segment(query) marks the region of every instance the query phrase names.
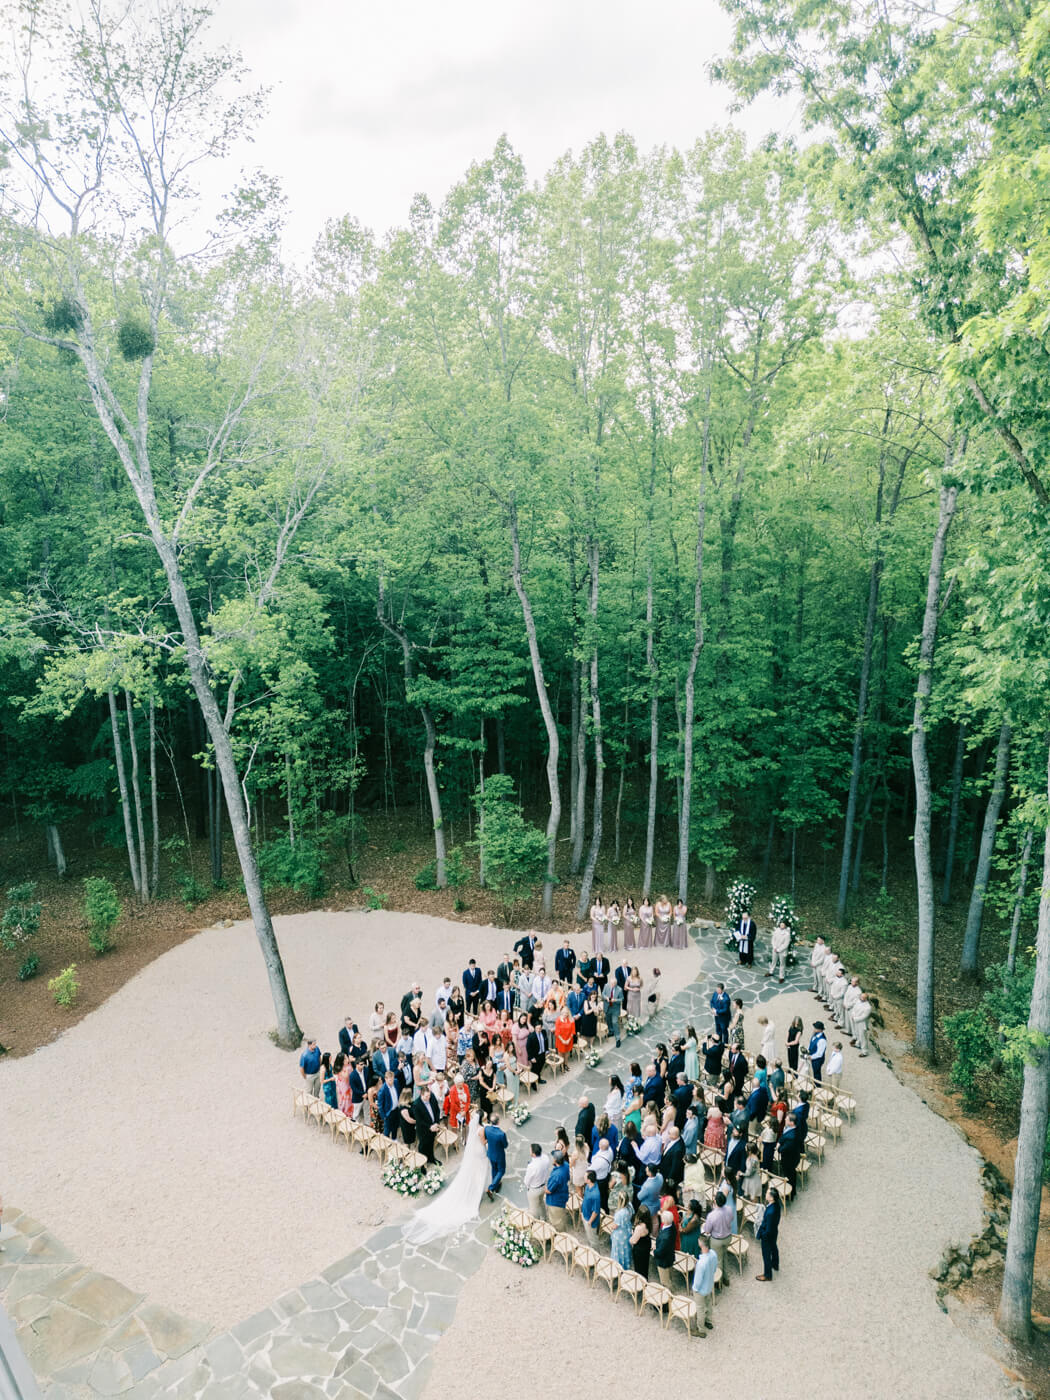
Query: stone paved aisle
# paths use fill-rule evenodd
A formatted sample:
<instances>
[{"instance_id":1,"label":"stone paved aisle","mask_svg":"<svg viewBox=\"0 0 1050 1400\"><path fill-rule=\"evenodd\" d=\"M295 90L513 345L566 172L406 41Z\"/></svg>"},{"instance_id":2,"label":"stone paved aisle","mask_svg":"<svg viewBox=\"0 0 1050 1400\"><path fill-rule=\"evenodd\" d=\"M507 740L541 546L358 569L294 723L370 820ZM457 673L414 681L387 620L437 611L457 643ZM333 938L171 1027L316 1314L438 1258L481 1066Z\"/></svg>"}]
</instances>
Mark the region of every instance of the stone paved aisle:
<instances>
[{"instance_id":1,"label":"stone paved aisle","mask_svg":"<svg viewBox=\"0 0 1050 1400\"><path fill-rule=\"evenodd\" d=\"M47 1400L92 1400L98 1396L126 1395L132 1400L225 1400L267 1396L277 1400L347 1400L360 1396L416 1400L426 1384L434 1345L451 1323L460 1289L483 1261L490 1236L486 1221L496 1207L485 1205L480 1223L457 1238L420 1247L405 1244L401 1236L402 1217L376 1231L363 1246L225 1333L208 1337L206 1324L182 1318L128 1290L117 1281L84 1268L37 1222L13 1212L3 1234L5 1253L0 1256L0 1293ZM710 1024L709 999L718 980L749 1006L782 990L760 967L741 969L715 929L703 926L692 931L704 952L702 974L618 1051L608 1042L600 1066L568 1073L520 1131L511 1127L506 1199L525 1204L520 1179L531 1141L551 1142L558 1124L574 1122L581 1094L603 1103L609 1074L622 1071L657 1041L692 1023L702 1034ZM808 983L808 966L802 962L790 972L786 991Z\"/></svg>"}]
</instances>

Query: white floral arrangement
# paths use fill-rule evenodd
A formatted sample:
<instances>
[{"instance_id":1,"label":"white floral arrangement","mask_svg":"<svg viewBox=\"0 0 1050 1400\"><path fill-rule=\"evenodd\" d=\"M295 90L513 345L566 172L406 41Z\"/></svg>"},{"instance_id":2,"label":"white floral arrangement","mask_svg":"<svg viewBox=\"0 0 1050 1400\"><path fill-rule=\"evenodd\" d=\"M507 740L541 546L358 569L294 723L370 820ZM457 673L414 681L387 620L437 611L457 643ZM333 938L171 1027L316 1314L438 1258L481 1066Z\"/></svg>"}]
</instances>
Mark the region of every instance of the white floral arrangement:
<instances>
[{"instance_id":1,"label":"white floral arrangement","mask_svg":"<svg viewBox=\"0 0 1050 1400\"><path fill-rule=\"evenodd\" d=\"M383 1185L403 1196L417 1196L423 1187L424 1171L417 1167L411 1167L400 1161L392 1161L385 1166L382 1177Z\"/></svg>"},{"instance_id":2,"label":"white floral arrangement","mask_svg":"<svg viewBox=\"0 0 1050 1400\"><path fill-rule=\"evenodd\" d=\"M787 896L777 896L772 900L769 910L769 918L771 925L775 926L782 921L789 929L794 940L799 937L801 926L801 919L794 909L792 899Z\"/></svg>"},{"instance_id":3,"label":"white floral arrangement","mask_svg":"<svg viewBox=\"0 0 1050 1400\"><path fill-rule=\"evenodd\" d=\"M512 1121L516 1126L521 1127L530 1119L531 1115L530 1109L526 1105L522 1104L517 1107L512 1111L511 1116Z\"/></svg>"},{"instance_id":4,"label":"white floral arrangement","mask_svg":"<svg viewBox=\"0 0 1050 1400\"><path fill-rule=\"evenodd\" d=\"M737 880L729 889L727 893L727 904L725 912L726 926L732 928L737 926L745 910L753 910L758 892L754 884L745 880Z\"/></svg>"},{"instance_id":5,"label":"white floral arrangement","mask_svg":"<svg viewBox=\"0 0 1050 1400\"><path fill-rule=\"evenodd\" d=\"M422 1181L422 1190L427 1196L432 1196L442 1189L445 1183L444 1173L439 1166L434 1165L427 1170Z\"/></svg>"},{"instance_id":6,"label":"white floral arrangement","mask_svg":"<svg viewBox=\"0 0 1050 1400\"><path fill-rule=\"evenodd\" d=\"M621 1024L623 1034L630 1035L638 1034L642 1028L642 1024L638 1018L629 1015L624 1018Z\"/></svg>"},{"instance_id":7,"label":"white floral arrangement","mask_svg":"<svg viewBox=\"0 0 1050 1400\"><path fill-rule=\"evenodd\" d=\"M507 1260L524 1268L532 1267L538 1262L540 1255L539 1247L527 1232L510 1225L505 1213L494 1223L493 1230L497 1252Z\"/></svg>"},{"instance_id":8,"label":"white floral arrangement","mask_svg":"<svg viewBox=\"0 0 1050 1400\"><path fill-rule=\"evenodd\" d=\"M600 1051L596 1048L590 1050L586 1057L586 1063L589 1067L594 1068L598 1066L601 1062L602 1056Z\"/></svg>"}]
</instances>

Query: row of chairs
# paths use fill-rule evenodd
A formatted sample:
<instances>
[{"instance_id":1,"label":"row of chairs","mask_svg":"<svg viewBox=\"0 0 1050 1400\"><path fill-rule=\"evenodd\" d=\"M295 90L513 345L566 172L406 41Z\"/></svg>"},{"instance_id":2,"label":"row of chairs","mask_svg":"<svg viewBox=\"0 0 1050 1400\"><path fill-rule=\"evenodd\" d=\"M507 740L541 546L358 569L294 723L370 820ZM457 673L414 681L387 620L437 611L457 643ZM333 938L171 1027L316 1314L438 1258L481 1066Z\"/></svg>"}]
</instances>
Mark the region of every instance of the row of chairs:
<instances>
[{"instance_id":1,"label":"row of chairs","mask_svg":"<svg viewBox=\"0 0 1050 1400\"><path fill-rule=\"evenodd\" d=\"M300 1088L293 1092L293 1117L301 1112L305 1121L312 1121L322 1128L329 1127L334 1140L340 1136L350 1150L358 1149L364 1157L373 1156L385 1166L389 1161L402 1161L414 1168L425 1168L427 1164L425 1156L404 1143L390 1138L360 1120L355 1120L337 1108L333 1108L322 1098L312 1095ZM440 1129L441 1133L449 1133L453 1139L457 1136L446 1129Z\"/></svg>"}]
</instances>

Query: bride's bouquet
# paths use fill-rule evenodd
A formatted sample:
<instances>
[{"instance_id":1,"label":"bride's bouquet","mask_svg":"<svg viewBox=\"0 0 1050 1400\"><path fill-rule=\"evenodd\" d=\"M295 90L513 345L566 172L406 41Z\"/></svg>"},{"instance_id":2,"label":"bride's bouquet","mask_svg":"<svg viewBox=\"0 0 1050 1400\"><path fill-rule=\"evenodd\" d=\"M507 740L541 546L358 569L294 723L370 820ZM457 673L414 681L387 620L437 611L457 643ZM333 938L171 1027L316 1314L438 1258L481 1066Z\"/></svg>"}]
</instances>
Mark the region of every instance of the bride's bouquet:
<instances>
[{"instance_id":1,"label":"bride's bouquet","mask_svg":"<svg viewBox=\"0 0 1050 1400\"><path fill-rule=\"evenodd\" d=\"M497 1252L504 1258L525 1268L534 1266L538 1261L540 1256L539 1247L527 1231L511 1226L506 1216L506 1207L503 1213L492 1226Z\"/></svg>"}]
</instances>

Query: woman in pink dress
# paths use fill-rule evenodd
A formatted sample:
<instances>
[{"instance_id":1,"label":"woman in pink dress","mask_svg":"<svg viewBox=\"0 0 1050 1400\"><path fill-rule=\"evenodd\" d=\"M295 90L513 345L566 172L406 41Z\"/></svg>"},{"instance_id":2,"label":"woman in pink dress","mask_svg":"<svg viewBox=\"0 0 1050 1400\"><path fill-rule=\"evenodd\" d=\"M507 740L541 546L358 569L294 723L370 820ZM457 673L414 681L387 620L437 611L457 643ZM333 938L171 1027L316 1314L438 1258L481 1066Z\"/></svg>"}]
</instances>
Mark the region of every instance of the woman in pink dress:
<instances>
[{"instance_id":1,"label":"woman in pink dress","mask_svg":"<svg viewBox=\"0 0 1050 1400\"><path fill-rule=\"evenodd\" d=\"M624 950L634 950L636 946L635 930L638 922L638 916L632 897L628 896L625 902L623 913L624 945Z\"/></svg>"},{"instance_id":2,"label":"woman in pink dress","mask_svg":"<svg viewBox=\"0 0 1050 1400\"><path fill-rule=\"evenodd\" d=\"M607 908L604 941L604 950L608 952L619 950L619 928L621 920L621 912L618 902L614 899Z\"/></svg>"},{"instance_id":3,"label":"woman in pink dress","mask_svg":"<svg viewBox=\"0 0 1050 1400\"><path fill-rule=\"evenodd\" d=\"M716 1107L711 1107L709 1111L704 1136L704 1146L724 1152L726 1147L726 1137L724 1121L720 1110Z\"/></svg>"},{"instance_id":4,"label":"woman in pink dress","mask_svg":"<svg viewBox=\"0 0 1050 1400\"><path fill-rule=\"evenodd\" d=\"M499 1018L495 1008L491 1001L486 1001L480 1015L479 1019L481 1024L487 1032L490 1039L496 1032L498 1026Z\"/></svg>"},{"instance_id":5,"label":"woman in pink dress","mask_svg":"<svg viewBox=\"0 0 1050 1400\"><path fill-rule=\"evenodd\" d=\"M639 948L647 948L651 946L653 938L654 910L647 894L639 910L639 919L640 923L638 944Z\"/></svg>"},{"instance_id":6,"label":"woman in pink dress","mask_svg":"<svg viewBox=\"0 0 1050 1400\"><path fill-rule=\"evenodd\" d=\"M655 920L654 945L664 947L669 946L669 938L672 908L668 899L665 895L660 897L654 909Z\"/></svg>"},{"instance_id":7,"label":"woman in pink dress","mask_svg":"<svg viewBox=\"0 0 1050 1400\"><path fill-rule=\"evenodd\" d=\"M598 954L602 949L606 916L605 907L600 892L598 892L590 909L590 915L592 931L592 952Z\"/></svg>"},{"instance_id":8,"label":"woman in pink dress","mask_svg":"<svg viewBox=\"0 0 1050 1400\"><path fill-rule=\"evenodd\" d=\"M679 899L674 903L671 946L677 949L686 949L688 944L687 906Z\"/></svg>"},{"instance_id":9,"label":"woman in pink dress","mask_svg":"<svg viewBox=\"0 0 1050 1400\"><path fill-rule=\"evenodd\" d=\"M524 1068L528 1067L527 1043L529 1031L528 1017L523 1013L519 1016L517 1025L513 1028L512 1037L517 1064Z\"/></svg>"},{"instance_id":10,"label":"woman in pink dress","mask_svg":"<svg viewBox=\"0 0 1050 1400\"><path fill-rule=\"evenodd\" d=\"M352 1114L352 1100L349 1082L350 1070L349 1064L341 1052L336 1058L333 1066L335 1077L337 1104L339 1110L348 1116Z\"/></svg>"}]
</instances>

